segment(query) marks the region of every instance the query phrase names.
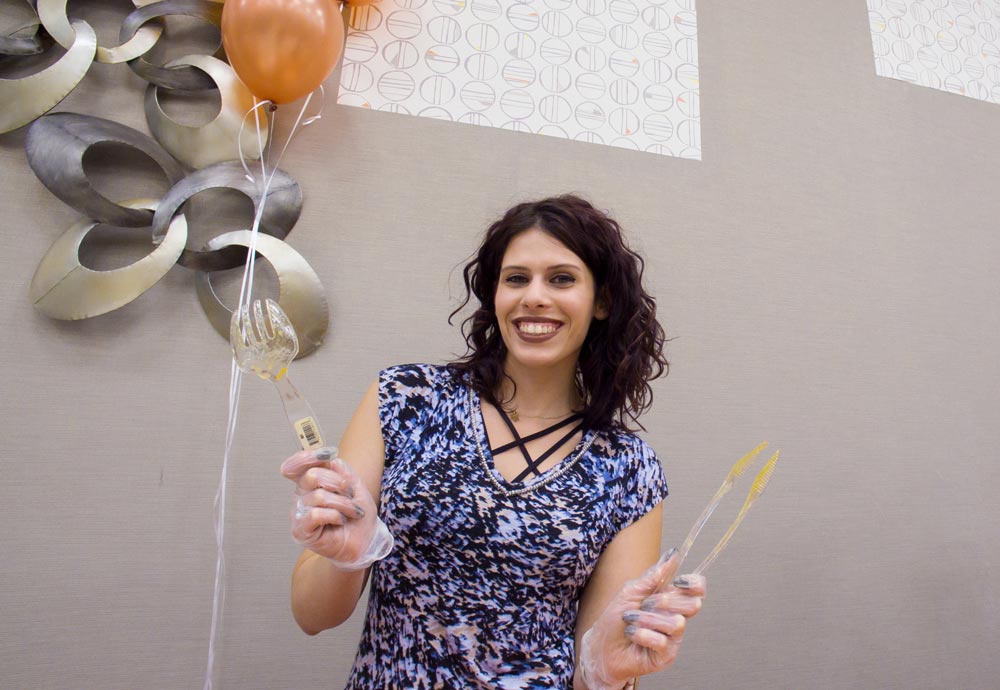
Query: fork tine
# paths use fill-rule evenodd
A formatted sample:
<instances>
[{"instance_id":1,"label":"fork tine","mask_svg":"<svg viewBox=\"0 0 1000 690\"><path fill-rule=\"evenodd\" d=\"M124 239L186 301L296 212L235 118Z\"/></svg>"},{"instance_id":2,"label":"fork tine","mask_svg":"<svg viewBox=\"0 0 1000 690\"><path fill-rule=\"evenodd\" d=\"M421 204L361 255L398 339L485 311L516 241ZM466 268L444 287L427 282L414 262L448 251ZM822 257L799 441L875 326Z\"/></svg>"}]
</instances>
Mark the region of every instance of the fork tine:
<instances>
[{"instance_id":1,"label":"fork tine","mask_svg":"<svg viewBox=\"0 0 1000 690\"><path fill-rule=\"evenodd\" d=\"M254 301L253 306L253 313L254 317L252 321L253 325L253 335L257 339L255 344L262 347L266 341L271 339L266 327L266 319L264 318L261 301L259 299Z\"/></svg>"}]
</instances>

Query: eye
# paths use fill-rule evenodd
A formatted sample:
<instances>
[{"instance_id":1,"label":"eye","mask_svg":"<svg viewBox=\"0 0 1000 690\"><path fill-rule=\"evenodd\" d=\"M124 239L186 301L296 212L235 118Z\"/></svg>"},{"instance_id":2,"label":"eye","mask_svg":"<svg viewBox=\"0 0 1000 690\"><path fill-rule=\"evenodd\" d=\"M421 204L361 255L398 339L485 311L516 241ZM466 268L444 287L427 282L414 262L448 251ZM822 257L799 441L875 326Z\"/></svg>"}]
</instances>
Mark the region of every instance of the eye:
<instances>
[{"instance_id":1,"label":"eye","mask_svg":"<svg viewBox=\"0 0 1000 690\"><path fill-rule=\"evenodd\" d=\"M522 274L515 273L509 275L504 278L504 283L512 285L520 285L528 283L529 281L528 277Z\"/></svg>"},{"instance_id":2,"label":"eye","mask_svg":"<svg viewBox=\"0 0 1000 690\"><path fill-rule=\"evenodd\" d=\"M560 285L571 285L575 283L576 279L573 275L566 273L560 273L551 277L550 281L555 284Z\"/></svg>"}]
</instances>

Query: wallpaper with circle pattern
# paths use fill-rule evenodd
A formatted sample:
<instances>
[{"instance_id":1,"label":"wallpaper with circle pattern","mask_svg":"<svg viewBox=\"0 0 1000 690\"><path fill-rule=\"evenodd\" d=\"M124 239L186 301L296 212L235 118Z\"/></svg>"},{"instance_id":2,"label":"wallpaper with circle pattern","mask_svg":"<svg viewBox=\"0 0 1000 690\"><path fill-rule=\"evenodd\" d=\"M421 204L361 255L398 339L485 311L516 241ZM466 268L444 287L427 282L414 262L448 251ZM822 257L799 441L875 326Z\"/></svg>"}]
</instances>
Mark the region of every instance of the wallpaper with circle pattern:
<instances>
[{"instance_id":1,"label":"wallpaper with circle pattern","mask_svg":"<svg viewBox=\"0 0 1000 690\"><path fill-rule=\"evenodd\" d=\"M384 0L376 4L351 8L338 101L348 105L628 148L658 154L701 159L699 86L695 0Z\"/></svg>"},{"instance_id":2,"label":"wallpaper with circle pattern","mask_svg":"<svg viewBox=\"0 0 1000 690\"><path fill-rule=\"evenodd\" d=\"M867 0L877 74L994 103L1000 103L1000 0Z\"/></svg>"}]
</instances>

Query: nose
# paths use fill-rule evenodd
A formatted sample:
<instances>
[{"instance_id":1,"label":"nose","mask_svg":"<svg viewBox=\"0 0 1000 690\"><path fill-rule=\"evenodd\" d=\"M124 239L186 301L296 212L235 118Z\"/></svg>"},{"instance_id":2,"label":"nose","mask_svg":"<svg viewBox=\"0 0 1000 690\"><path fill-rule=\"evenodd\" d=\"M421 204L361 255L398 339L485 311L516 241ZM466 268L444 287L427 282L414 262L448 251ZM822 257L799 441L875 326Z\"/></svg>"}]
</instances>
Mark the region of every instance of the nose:
<instances>
[{"instance_id":1,"label":"nose","mask_svg":"<svg viewBox=\"0 0 1000 690\"><path fill-rule=\"evenodd\" d=\"M525 288L522 298L522 303L529 308L537 308L549 305L549 296L546 284L543 277L535 277Z\"/></svg>"}]
</instances>

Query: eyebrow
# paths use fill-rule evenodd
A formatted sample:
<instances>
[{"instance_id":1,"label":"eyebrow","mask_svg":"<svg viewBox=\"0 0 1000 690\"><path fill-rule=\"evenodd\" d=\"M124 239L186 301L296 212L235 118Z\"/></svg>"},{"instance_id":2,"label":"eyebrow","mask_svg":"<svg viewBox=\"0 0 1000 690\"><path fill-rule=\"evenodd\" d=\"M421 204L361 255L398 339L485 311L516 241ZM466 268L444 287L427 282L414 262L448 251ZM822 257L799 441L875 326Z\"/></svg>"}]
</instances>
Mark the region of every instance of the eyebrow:
<instances>
[{"instance_id":1,"label":"eyebrow","mask_svg":"<svg viewBox=\"0 0 1000 690\"><path fill-rule=\"evenodd\" d=\"M547 267L546 270L559 270L570 269L581 270L581 266L574 264L564 263ZM512 270L530 271L530 267L516 265L501 266L501 271Z\"/></svg>"}]
</instances>

